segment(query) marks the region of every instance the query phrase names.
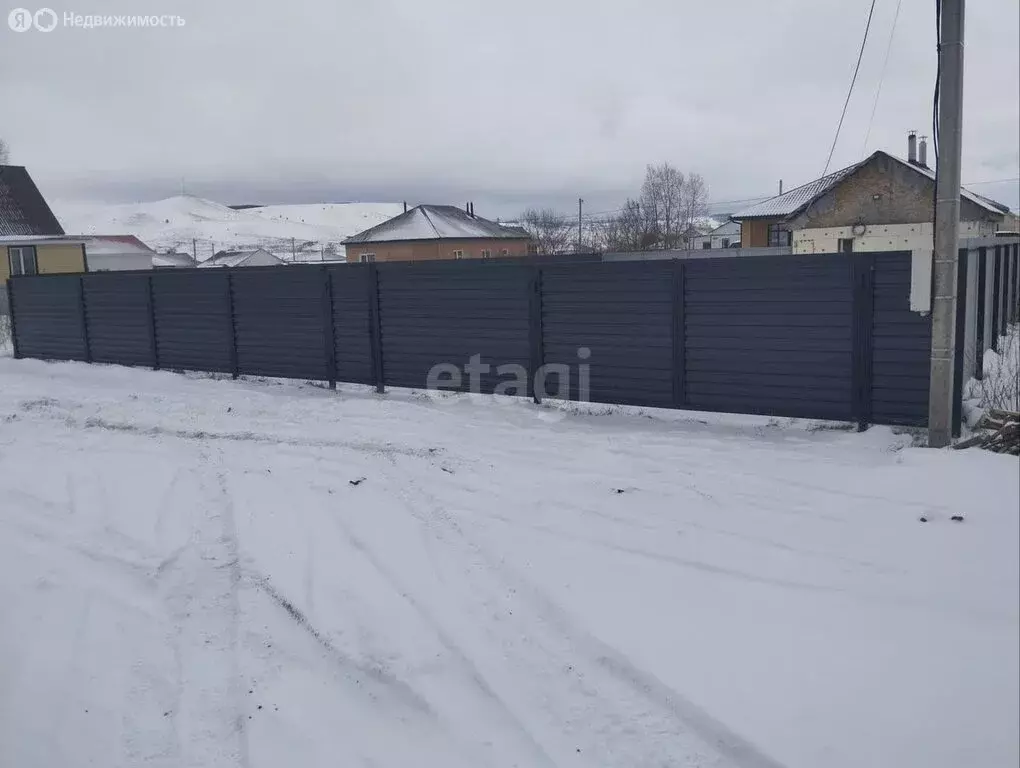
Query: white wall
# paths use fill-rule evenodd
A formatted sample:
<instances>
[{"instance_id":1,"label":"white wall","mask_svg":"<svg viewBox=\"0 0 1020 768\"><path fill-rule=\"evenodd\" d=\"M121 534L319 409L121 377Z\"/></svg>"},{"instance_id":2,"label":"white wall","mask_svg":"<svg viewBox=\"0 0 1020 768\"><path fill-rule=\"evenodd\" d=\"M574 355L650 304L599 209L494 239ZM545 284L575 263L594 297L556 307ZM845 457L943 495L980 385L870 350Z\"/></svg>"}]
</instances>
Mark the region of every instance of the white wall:
<instances>
[{"instance_id":1,"label":"white wall","mask_svg":"<svg viewBox=\"0 0 1020 768\"><path fill-rule=\"evenodd\" d=\"M931 223L924 223L884 225L867 225L863 234L855 234L852 227L819 228L798 230L793 233L793 252L797 254L830 253L838 252L838 239L854 238L853 250L858 252L877 251L899 251L932 250L933 230ZM960 222L960 238L994 235L999 225L993 222L971 222Z\"/></svg>"},{"instance_id":2,"label":"white wall","mask_svg":"<svg viewBox=\"0 0 1020 768\"><path fill-rule=\"evenodd\" d=\"M86 246L86 254L89 272L153 269L152 254L143 252L125 252L117 253L113 252L93 253Z\"/></svg>"}]
</instances>

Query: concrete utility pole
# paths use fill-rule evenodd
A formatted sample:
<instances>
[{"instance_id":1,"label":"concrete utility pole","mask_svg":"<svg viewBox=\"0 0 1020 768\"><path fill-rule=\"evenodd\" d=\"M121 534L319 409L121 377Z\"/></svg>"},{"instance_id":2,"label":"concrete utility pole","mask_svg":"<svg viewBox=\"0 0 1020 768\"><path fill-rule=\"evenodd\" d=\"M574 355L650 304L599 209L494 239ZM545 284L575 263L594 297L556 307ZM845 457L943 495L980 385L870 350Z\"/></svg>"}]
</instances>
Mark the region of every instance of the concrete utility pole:
<instances>
[{"instance_id":1,"label":"concrete utility pole","mask_svg":"<svg viewBox=\"0 0 1020 768\"><path fill-rule=\"evenodd\" d=\"M941 11L939 60L940 81L937 141L937 184L934 217L933 293L932 302L932 337L929 406L929 446L939 448L949 445L952 439L952 415L954 362L961 174L964 35L965 0L941 0Z\"/></svg>"},{"instance_id":2,"label":"concrete utility pole","mask_svg":"<svg viewBox=\"0 0 1020 768\"><path fill-rule=\"evenodd\" d=\"M576 252L580 253L582 245L582 212L583 198L578 198L578 228L577 247Z\"/></svg>"}]
</instances>

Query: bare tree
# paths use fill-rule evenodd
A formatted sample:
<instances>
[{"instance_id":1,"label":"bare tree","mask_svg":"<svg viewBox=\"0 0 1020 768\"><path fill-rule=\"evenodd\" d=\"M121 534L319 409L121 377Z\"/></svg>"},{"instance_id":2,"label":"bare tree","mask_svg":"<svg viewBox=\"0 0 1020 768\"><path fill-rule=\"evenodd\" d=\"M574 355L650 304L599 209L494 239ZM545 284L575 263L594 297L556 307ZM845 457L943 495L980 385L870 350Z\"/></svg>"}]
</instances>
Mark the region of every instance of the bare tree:
<instances>
[{"instance_id":1,"label":"bare tree","mask_svg":"<svg viewBox=\"0 0 1020 768\"><path fill-rule=\"evenodd\" d=\"M704 178L698 173L688 173L681 191L681 215L684 231L689 233L697 228L698 220L704 218L708 211L708 190ZM691 243L687 242L686 247L691 248Z\"/></svg>"},{"instance_id":2,"label":"bare tree","mask_svg":"<svg viewBox=\"0 0 1020 768\"><path fill-rule=\"evenodd\" d=\"M669 163L648 166L638 202L629 200L615 223L620 241L643 250L655 248L674 249L690 246L691 237L699 219L707 214L708 191L703 177L695 173L685 174Z\"/></svg>"},{"instance_id":3,"label":"bare tree","mask_svg":"<svg viewBox=\"0 0 1020 768\"><path fill-rule=\"evenodd\" d=\"M603 247L610 251L631 251L646 250L655 246L659 238L659 229L653 213L643 210L641 202L629 198L618 215L603 222L602 235Z\"/></svg>"},{"instance_id":4,"label":"bare tree","mask_svg":"<svg viewBox=\"0 0 1020 768\"><path fill-rule=\"evenodd\" d=\"M540 253L549 254L566 251L575 236L574 222L549 208L539 209L528 208L519 217L520 226L535 240Z\"/></svg>"},{"instance_id":5,"label":"bare tree","mask_svg":"<svg viewBox=\"0 0 1020 768\"><path fill-rule=\"evenodd\" d=\"M683 193L686 180L683 173L668 163L657 165L648 165L644 182L641 189L640 204L650 229L654 230L658 236L658 248L671 249L679 247L683 236Z\"/></svg>"},{"instance_id":6,"label":"bare tree","mask_svg":"<svg viewBox=\"0 0 1020 768\"><path fill-rule=\"evenodd\" d=\"M8 164L9 159L9 147L5 140L0 136L0 165Z\"/></svg>"}]
</instances>

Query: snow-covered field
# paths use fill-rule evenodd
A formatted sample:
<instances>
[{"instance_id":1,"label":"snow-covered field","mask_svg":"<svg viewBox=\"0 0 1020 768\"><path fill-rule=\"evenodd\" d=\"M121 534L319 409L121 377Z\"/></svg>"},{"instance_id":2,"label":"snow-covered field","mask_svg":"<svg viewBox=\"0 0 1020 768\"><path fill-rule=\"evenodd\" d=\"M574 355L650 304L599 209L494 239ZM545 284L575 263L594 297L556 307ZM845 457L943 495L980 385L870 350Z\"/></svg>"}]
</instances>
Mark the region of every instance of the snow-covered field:
<instances>
[{"instance_id":1,"label":"snow-covered field","mask_svg":"<svg viewBox=\"0 0 1020 768\"><path fill-rule=\"evenodd\" d=\"M910 438L880 427L861 434L748 418L573 411L509 400L328 391L308 384L222 380L108 367L0 359L0 756L1 766L466 766L700 766L813 768L1015 766L1020 758L1018 667L1018 466L1016 458L977 451L935 451L910 447Z\"/></svg>"},{"instance_id":2,"label":"snow-covered field","mask_svg":"<svg viewBox=\"0 0 1020 768\"><path fill-rule=\"evenodd\" d=\"M256 246L265 248L283 258L289 258L293 249L318 256L323 246L330 246L342 256L344 248L340 243L345 238L384 221L402 212L403 206L398 203L348 203L268 206L241 210L235 210L216 202L192 196L178 196L152 202L112 205L66 202L56 202L52 208L68 234L102 235L133 234L153 248L162 251L172 248L190 254L195 246L201 261L217 250Z\"/></svg>"}]
</instances>

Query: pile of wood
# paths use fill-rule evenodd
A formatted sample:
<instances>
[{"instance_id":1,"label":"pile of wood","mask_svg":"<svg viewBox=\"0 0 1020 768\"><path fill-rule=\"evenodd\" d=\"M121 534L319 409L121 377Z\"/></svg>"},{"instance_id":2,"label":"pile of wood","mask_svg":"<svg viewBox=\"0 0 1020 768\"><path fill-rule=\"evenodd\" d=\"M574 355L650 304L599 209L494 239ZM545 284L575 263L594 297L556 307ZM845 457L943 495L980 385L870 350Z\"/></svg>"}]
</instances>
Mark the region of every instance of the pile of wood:
<instances>
[{"instance_id":1,"label":"pile of wood","mask_svg":"<svg viewBox=\"0 0 1020 768\"><path fill-rule=\"evenodd\" d=\"M978 433L968 439L955 444L954 448L961 449L977 446L996 452L1020 456L1020 413L998 409L989 409L977 424Z\"/></svg>"}]
</instances>

